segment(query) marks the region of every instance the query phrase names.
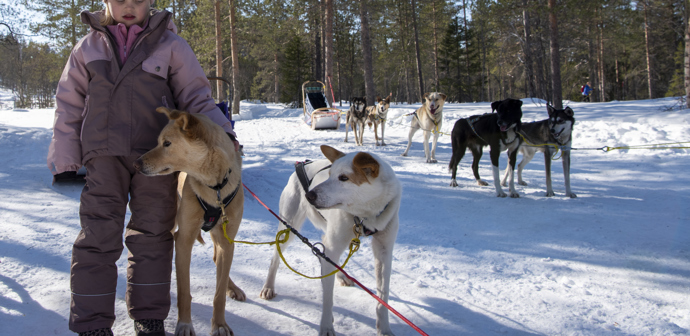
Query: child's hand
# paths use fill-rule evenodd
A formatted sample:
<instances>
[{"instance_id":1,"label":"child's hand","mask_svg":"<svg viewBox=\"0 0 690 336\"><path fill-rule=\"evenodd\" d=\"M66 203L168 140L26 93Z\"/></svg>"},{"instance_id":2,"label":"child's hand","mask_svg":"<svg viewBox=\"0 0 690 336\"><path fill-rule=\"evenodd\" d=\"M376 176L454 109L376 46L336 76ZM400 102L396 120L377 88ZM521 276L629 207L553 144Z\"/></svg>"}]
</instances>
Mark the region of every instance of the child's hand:
<instances>
[{"instance_id":1,"label":"child's hand","mask_svg":"<svg viewBox=\"0 0 690 336\"><path fill-rule=\"evenodd\" d=\"M230 138L232 141L234 145L234 147L236 152L241 152L241 149L242 147L234 135L230 133L226 133Z\"/></svg>"}]
</instances>

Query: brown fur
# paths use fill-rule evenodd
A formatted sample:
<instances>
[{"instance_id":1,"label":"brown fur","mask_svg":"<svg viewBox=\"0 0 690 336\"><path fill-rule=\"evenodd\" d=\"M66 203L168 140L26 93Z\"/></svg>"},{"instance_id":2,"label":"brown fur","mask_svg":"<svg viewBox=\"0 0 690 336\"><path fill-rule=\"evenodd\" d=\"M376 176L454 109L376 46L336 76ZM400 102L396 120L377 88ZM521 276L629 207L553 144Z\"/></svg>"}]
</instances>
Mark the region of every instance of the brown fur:
<instances>
[{"instance_id":1,"label":"brown fur","mask_svg":"<svg viewBox=\"0 0 690 336\"><path fill-rule=\"evenodd\" d=\"M223 129L207 117L161 107L156 111L167 114L171 121L160 133L157 147L140 157L135 164L136 168L146 175L162 175L180 171L186 173L187 179L181 173L180 180L184 179L176 220L177 231L175 237L178 308L179 314L176 335L193 332L191 313L190 274L191 254L195 239L200 239L203 220L203 210L196 199L197 195L212 206L217 204L217 192L209 187L219 184L227 175L228 182L221 190L221 200L240 187L234 200L225 207L228 222L226 228L228 237L233 240L239 228L243 213L244 195L241 185L241 155L235 151L234 145ZM214 254L213 259L216 264L216 290L213 301L212 335L219 336L232 335L232 331L225 321L226 294L235 300L244 301L246 297L243 291L230 279L229 274L235 246L224 237L221 218L213 229L209 231L214 245Z\"/></svg>"},{"instance_id":2,"label":"brown fur","mask_svg":"<svg viewBox=\"0 0 690 336\"><path fill-rule=\"evenodd\" d=\"M384 139L385 122L387 118L388 109L390 105L390 101L392 96L392 93L384 99L379 96L376 97L377 101L376 105L367 107L368 120L367 123L370 128L373 124L376 143L377 147L379 145L378 128L379 124L381 127L381 136L380 138L382 147L386 145Z\"/></svg>"}]
</instances>

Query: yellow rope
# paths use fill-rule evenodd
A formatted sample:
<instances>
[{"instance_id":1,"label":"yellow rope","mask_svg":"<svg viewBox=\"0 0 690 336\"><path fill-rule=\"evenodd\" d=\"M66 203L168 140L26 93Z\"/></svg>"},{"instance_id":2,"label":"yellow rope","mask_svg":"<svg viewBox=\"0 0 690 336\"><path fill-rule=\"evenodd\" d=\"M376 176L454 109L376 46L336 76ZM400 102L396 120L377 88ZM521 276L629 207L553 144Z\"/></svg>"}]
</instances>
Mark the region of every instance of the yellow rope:
<instances>
[{"instance_id":1,"label":"yellow rope","mask_svg":"<svg viewBox=\"0 0 690 336\"><path fill-rule=\"evenodd\" d=\"M563 153L558 151L564 146L560 146L556 144L551 143L537 144L533 144L528 141L524 135L518 132L516 132L523 140L527 145L534 147L550 146L554 147L556 151L552 156L552 160L557 160L561 158ZM561 153L561 155L557 157L556 156L560 153Z\"/></svg>"},{"instance_id":2,"label":"yellow rope","mask_svg":"<svg viewBox=\"0 0 690 336\"><path fill-rule=\"evenodd\" d=\"M223 210L223 220L222 227L225 238L231 243L238 243L256 245L266 244L271 245L275 244L280 257L284 263L290 270L299 275L309 279L322 279L333 275L339 271L337 269L326 275L315 277L305 275L297 271L290 266L284 256L280 247L280 244L286 243L289 237L290 230L286 229L282 230L277 233L275 241L256 243L258 242L237 241L232 239L227 235L226 224L229 222L226 217ZM360 245L360 241L357 236L350 241L349 253L341 268L344 268L354 253L358 251Z\"/></svg>"}]
</instances>

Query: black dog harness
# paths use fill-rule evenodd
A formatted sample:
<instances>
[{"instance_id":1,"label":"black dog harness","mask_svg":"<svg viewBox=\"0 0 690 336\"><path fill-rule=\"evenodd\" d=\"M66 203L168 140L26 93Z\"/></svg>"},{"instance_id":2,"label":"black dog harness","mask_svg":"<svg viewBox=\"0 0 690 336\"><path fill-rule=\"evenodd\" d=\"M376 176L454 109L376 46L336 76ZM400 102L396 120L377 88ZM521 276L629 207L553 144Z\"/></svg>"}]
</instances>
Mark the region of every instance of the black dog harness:
<instances>
[{"instance_id":1,"label":"black dog harness","mask_svg":"<svg viewBox=\"0 0 690 336\"><path fill-rule=\"evenodd\" d=\"M309 192L309 187L313 181L313 178L310 179L307 175L304 166L314 162L310 160L305 160L304 162L295 162L295 168L298 179L303 188L305 193ZM364 234L365 236L369 236L374 234L378 232L378 229L371 230L362 224L364 220L357 216L354 216L354 221L356 226L361 227L361 230L360 234ZM332 165L329 165L317 171L315 175L325 170L330 169ZM325 221L325 218L318 209L317 212ZM386 209L388 205L387 204L382 213Z\"/></svg>"},{"instance_id":2,"label":"black dog harness","mask_svg":"<svg viewBox=\"0 0 690 336\"><path fill-rule=\"evenodd\" d=\"M207 186L216 191L218 200L223 206L223 208L212 206L198 196L196 195L197 200L204 211L204 222L201 228L206 232L207 232L214 228L223 213L223 209L229 205L236 196L240 188L241 183L239 183L234 191L221 201L220 194L220 190L228 183L228 175L232 172L231 168L228 173L222 181L222 182L214 186Z\"/></svg>"}]
</instances>

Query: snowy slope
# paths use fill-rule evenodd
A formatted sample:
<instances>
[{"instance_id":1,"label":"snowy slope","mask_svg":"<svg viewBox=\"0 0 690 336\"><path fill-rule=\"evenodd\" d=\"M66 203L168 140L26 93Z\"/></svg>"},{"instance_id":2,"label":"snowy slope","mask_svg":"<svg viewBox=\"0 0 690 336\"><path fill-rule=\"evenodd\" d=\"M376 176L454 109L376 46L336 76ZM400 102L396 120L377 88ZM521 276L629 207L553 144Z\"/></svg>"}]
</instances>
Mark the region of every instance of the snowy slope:
<instances>
[{"instance_id":1,"label":"snowy slope","mask_svg":"<svg viewBox=\"0 0 690 336\"><path fill-rule=\"evenodd\" d=\"M690 151L686 149L641 150L574 150L572 156L572 187L578 198L565 198L561 163L553 162L554 197L546 198L542 156L538 153L523 174L530 186L517 186L520 199L495 198L487 148L479 172L491 186L478 187L471 174L469 153L459 165L457 189L449 187L450 136L440 136L436 164L425 164L420 131L415 136L409 157L400 157L406 145L410 115L420 105L392 105L385 136L388 147L373 147L373 132L366 129L363 148L344 142L344 130L311 131L300 119L302 109L285 109L280 105L243 103L236 129L246 153L243 169L243 182L276 212L281 191L298 160L322 158L318 146L325 143L346 152L361 150L372 151L390 162L403 184L401 227L395 249L391 282L391 305L430 335L667 335L690 334ZM78 232L79 185L54 187L44 160L52 132L53 110L0 111L0 257L0 335L71 335L67 327L71 246ZM317 335L321 302L320 281L304 279L281 266L275 286L279 296L270 302L258 298L273 250L266 246L237 245L231 277L249 295L246 302L228 301L226 316L236 335ZM576 116L574 148L655 144L690 140L690 114L686 111L666 111L675 99L570 104ZM375 300L359 288L337 287L335 293L335 328L342 335L375 335ZM198 335L209 334L215 278L211 244L195 245L192 269L193 318ZM244 216L238 239L265 242L274 238L278 221L247 193ZM370 288L374 287L373 262L368 239L345 270ZM449 134L456 119L490 111L489 103L446 104L442 131ZM308 249L295 242L285 256L303 273L318 274L320 265ZM120 268L115 335L130 335L133 329L124 304L125 270ZM545 105L525 100L523 122L546 119ZM391 314L392 327L396 335L417 335L413 329ZM177 313L173 289L173 307L165 324L169 332L173 331ZM308 224L302 233L316 242L321 234ZM505 168L506 156L502 155L501 168ZM118 264L125 266L125 253Z\"/></svg>"}]
</instances>

